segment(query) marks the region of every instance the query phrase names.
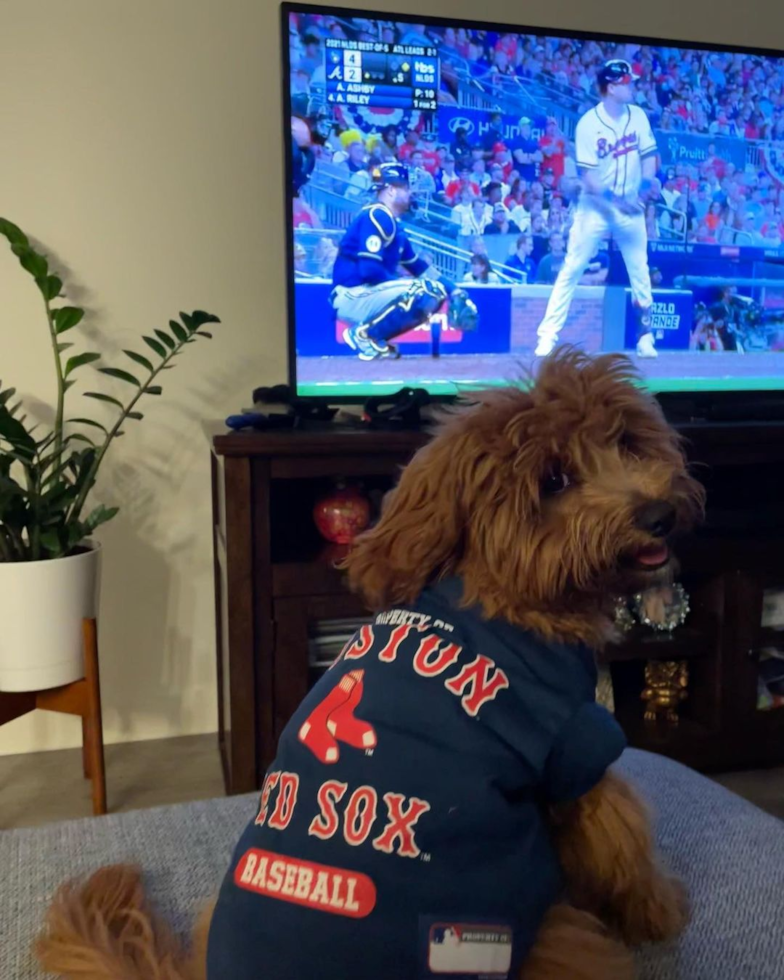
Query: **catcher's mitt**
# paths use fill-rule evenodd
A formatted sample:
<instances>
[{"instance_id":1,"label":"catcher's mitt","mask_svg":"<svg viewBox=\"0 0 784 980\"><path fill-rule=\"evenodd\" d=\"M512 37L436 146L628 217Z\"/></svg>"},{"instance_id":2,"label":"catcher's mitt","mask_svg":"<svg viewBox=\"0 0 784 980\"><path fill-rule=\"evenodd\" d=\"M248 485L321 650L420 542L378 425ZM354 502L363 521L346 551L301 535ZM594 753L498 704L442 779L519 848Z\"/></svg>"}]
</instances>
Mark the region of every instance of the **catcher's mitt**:
<instances>
[{"instance_id":1,"label":"catcher's mitt","mask_svg":"<svg viewBox=\"0 0 784 980\"><path fill-rule=\"evenodd\" d=\"M477 308L464 289L457 287L452 292L449 299L448 318L449 323L463 331L472 331L477 328L479 321L479 316Z\"/></svg>"}]
</instances>

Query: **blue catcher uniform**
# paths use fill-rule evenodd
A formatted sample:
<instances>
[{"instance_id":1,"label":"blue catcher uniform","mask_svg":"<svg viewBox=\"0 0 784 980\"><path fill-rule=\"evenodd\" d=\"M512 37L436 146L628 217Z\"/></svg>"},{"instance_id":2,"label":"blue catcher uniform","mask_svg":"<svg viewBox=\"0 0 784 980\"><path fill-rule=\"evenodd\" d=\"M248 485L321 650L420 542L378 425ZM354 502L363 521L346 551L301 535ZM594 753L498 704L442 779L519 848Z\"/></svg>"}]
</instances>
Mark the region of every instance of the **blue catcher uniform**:
<instances>
[{"instance_id":1,"label":"blue catcher uniform","mask_svg":"<svg viewBox=\"0 0 784 980\"><path fill-rule=\"evenodd\" d=\"M349 345L360 351L360 358L369 359L389 351L388 340L425 322L438 310L452 291L451 284L442 279L422 278L429 266L427 262L417 256L407 235L390 208L380 202L374 202L363 208L356 216L343 237L333 269L333 288L330 301L338 316L350 325L344 336ZM374 187L378 190L390 185L408 186L408 169L403 165L392 163L379 166L374 172ZM399 266L404 266L412 278L399 276ZM356 328L360 328L363 340L357 343Z\"/></svg>"},{"instance_id":2,"label":"blue catcher uniform","mask_svg":"<svg viewBox=\"0 0 784 980\"><path fill-rule=\"evenodd\" d=\"M361 629L299 707L280 738L277 757L264 779L260 800L236 848L220 892L209 936L208 980L399 980L516 979L548 909L564 891L560 866L547 826L546 804L576 799L594 786L624 749L624 736L613 718L595 703L596 669L589 649L547 642L502 620L486 620L479 609L461 607L462 583L454 577L433 585L410 605L382 613Z\"/></svg>"}]
</instances>

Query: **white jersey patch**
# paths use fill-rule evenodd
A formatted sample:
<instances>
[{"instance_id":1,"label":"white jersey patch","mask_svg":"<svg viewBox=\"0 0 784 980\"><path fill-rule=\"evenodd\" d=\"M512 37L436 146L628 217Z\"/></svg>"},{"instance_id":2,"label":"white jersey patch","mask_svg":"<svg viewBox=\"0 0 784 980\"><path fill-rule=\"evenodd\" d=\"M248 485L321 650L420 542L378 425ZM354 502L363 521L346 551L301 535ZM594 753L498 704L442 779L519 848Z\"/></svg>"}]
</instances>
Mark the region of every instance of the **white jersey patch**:
<instances>
[{"instance_id":1,"label":"white jersey patch","mask_svg":"<svg viewBox=\"0 0 784 980\"><path fill-rule=\"evenodd\" d=\"M642 178L641 160L656 151L656 143L648 118L640 107L632 105L617 119L610 117L603 105L599 104L584 114L578 122L575 137L577 167L593 171L603 187L622 197L636 197Z\"/></svg>"}]
</instances>

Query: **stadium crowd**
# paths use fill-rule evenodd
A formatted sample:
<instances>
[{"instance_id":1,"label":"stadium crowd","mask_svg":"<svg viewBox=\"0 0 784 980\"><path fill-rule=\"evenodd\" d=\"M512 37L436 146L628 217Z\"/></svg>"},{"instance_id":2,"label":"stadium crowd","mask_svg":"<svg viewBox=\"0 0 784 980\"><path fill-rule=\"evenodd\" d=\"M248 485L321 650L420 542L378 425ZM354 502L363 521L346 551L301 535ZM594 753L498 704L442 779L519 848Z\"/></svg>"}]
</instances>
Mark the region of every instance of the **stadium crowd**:
<instances>
[{"instance_id":1,"label":"stadium crowd","mask_svg":"<svg viewBox=\"0 0 784 980\"><path fill-rule=\"evenodd\" d=\"M608 57L626 57L637 72L636 99L660 134L669 131L703 135L703 159L661 168L646 215L649 240L777 246L784 242L784 188L764 165L739 167L720 152L727 138L784 146L784 59L743 54L411 24L365 19L348 22L333 15L304 14L294 19L291 36L292 112L309 125L315 165L337 193L362 200L371 186L370 171L375 164L396 160L408 164L418 223L446 221L472 254L466 271L472 281L492 281L494 264L503 276L552 283L562 262L578 185L573 145L552 115L540 133L528 115L518 119L509 138L508 116L491 112L481 138L459 127L448 144L428 129L433 122L420 117L404 130L395 125L365 130L322 101L318 113L323 129L314 124L314 95L323 91L325 37L438 46L442 61L440 102L455 103L457 86L466 74L494 82L510 77L569 92L584 108L596 101L595 72ZM294 201L294 227L320 227L320 217L299 195ZM496 235L508 236L508 256L500 263L487 261L487 240ZM601 282L607 276L607 258L600 253L586 275L586 282Z\"/></svg>"}]
</instances>

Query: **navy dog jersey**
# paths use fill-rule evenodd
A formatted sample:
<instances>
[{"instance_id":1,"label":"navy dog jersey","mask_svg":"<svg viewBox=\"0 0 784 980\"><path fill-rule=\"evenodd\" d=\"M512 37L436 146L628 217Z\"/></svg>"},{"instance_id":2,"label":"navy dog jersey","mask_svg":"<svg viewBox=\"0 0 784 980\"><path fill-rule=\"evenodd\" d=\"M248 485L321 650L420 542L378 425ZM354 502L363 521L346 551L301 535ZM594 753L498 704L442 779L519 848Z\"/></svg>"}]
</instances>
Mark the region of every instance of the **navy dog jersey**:
<instances>
[{"instance_id":1,"label":"navy dog jersey","mask_svg":"<svg viewBox=\"0 0 784 980\"><path fill-rule=\"evenodd\" d=\"M433 977L515 977L549 906L558 900L563 886L558 860L547 831L545 804L577 798L595 785L624 748L624 736L612 717L594 703L596 668L588 648L549 643L504 621L483 619L478 609L460 608L461 583L453 578L436 584L411 605L380 614L355 637L297 710L281 737L277 757L264 780L259 805L236 848L220 893L209 937L208 980L418 980Z\"/></svg>"}]
</instances>

